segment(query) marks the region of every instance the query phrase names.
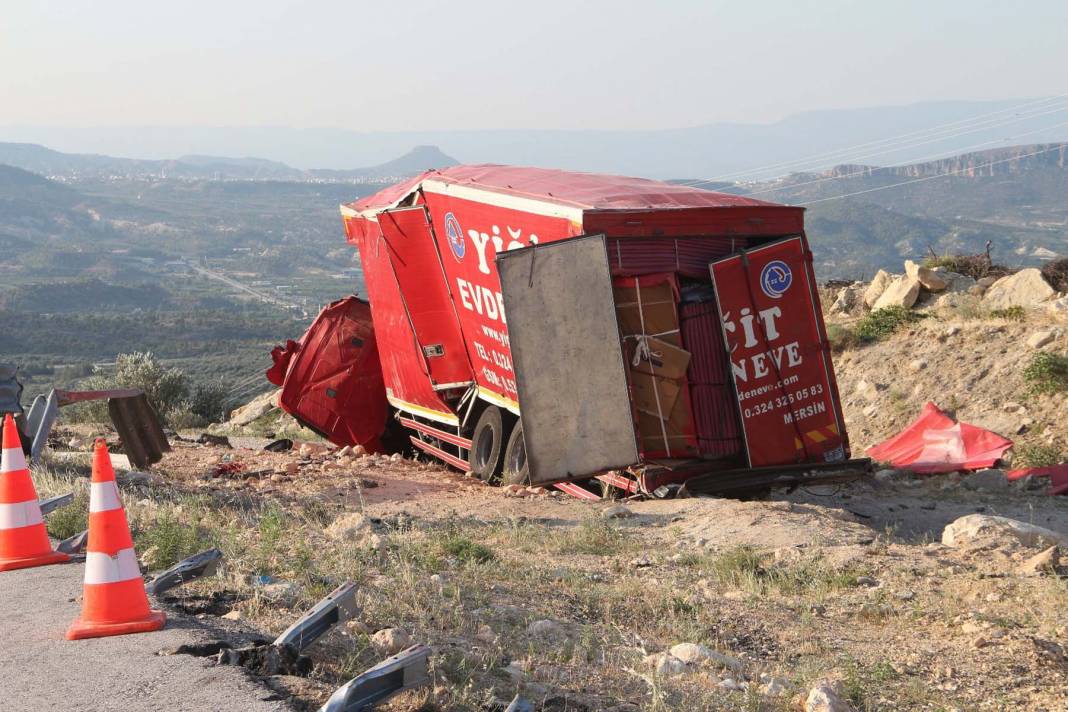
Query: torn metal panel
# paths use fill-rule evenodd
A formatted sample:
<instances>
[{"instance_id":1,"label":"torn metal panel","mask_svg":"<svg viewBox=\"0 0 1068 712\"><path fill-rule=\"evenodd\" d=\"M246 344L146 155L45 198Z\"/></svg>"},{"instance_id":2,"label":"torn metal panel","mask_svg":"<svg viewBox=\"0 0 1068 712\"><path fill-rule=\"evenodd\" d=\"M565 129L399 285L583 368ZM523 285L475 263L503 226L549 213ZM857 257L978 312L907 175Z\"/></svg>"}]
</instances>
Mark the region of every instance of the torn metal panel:
<instances>
[{"instance_id":1,"label":"torn metal panel","mask_svg":"<svg viewBox=\"0 0 1068 712\"><path fill-rule=\"evenodd\" d=\"M368 709L380 702L404 690L428 685L431 681L428 670L428 661L431 649L424 645L415 645L387 659L353 679L335 692L319 712L357 712Z\"/></svg>"},{"instance_id":2,"label":"torn metal panel","mask_svg":"<svg viewBox=\"0 0 1068 712\"><path fill-rule=\"evenodd\" d=\"M143 468L160 461L164 452L169 452L171 448L156 413L143 393L132 396L110 397L108 401L108 411L123 444L124 451L133 466Z\"/></svg>"},{"instance_id":3,"label":"torn metal panel","mask_svg":"<svg viewBox=\"0 0 1068 712\"><path fill-rule=\"evenodd\" d=\"M84 554L87 545L88 537L88 529L81 532L59 542L56 547L57 551L73 556Z\"/></svg>"},{"instance_id":4,"label":"torn metal panel","mask_svg":"<svg viewBox=\"0 0 1068 712\"><path fill-rule=\"evenodd\" d=\"M639 461L630 397L622 352L614 298L603 234L499 253L497 259L525 441L531 483L548 483L632 465Z\"/></svg>"},{"instance_id":5,"label":"torn metal panel","mask_svg":"<svg viewBox=\"0 0 1068 712\"><path fill-rule=\"evenodd\" d=\"M866 457L830 463L805 463L730 470L713 471L706 474L696 472L702 465L679 468L675 472L686 480L677 496L700 495L743 497L761 493L776 488L791 488L849 482L865 476L871 471L872 461ZM697 475L688 477L688 473Z\"/></svg>"},{"instance_id":6,"label":"torn metal panel","mask_svg":"<svg viewBox=\"0 0 1068 712\"><path fill-rule=\"evenodd\" d=\"M291 647L299 652L307 648L338 623L348 620L358 613L355 597L356 593L356 583L346 582L330 593L297 621L288 628L274 641L274 645Z\"/></svg>"},{"instance_id":7,"label":"torn metal panel","mask_svg":"<svg viewBox=\"0 0 1068 712\"><path fill-rule=\"evenodd\" d=\"M190 581L216 574L218 564L222 558L222 553L219 549L213 548L185 559L159 575L146 585L147 592L154 595L159 595L166 591Z\"/></svg>"},{"instance_id":8,"label":"torn metal panel","mask_svg":"<svg viewBox=\"0 0 1068 712\"><path fill-rule=\"evenodd\" d=\"M17 378L17 367L13 364L0 364L0 413L22 414L23 410L21 406L20 399L23 387Z\"/></svg>"},{"instance_id":9,"label":"torn metal panel","mask_svg":"<svg viewBox=\"0 0 1068 712\"><path fill-rule=\"evenodd\" d=\"M34 400L27 416L26 430L32 441L30 456L31 462L38 462L46 446L52 429L59 416L59 396L56 390L52 389L47 395L38 395Z\"/></svg>"}]
</instances>

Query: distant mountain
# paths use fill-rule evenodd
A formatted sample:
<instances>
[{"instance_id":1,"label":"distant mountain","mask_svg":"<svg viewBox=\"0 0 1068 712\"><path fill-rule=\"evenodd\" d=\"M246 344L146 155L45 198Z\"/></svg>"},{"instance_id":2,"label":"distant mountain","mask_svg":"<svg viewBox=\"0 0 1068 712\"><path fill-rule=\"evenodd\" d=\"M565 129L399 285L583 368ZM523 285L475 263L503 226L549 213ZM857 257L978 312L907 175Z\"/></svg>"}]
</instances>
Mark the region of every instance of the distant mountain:
<instances>
[{"instance_id":1,"label":"distant mountain","mask_svg":"<svg viewBox=\"0 0 1068 712\"><path fill-rule=\"evenodd\" d=\"M431 168L441 168L458 165L458 161L442 152L437 146L424 145L416 147L403 156L379 165L350 171L323 169L314 169L308 172L312 175L326 179L345 179L360 178L368 180L391 181L415 175Z\"/></svg>"},{"instance_id":2,"label":"distant mountain","mask_svg":"<svg viewBox=\"0 0 1068 712\"><path fill-rule=\"evenodd\" d=\"M313 181L366 182L403 179L429 168L455 165L457 161L441 152L436 146L418 146L398 158L376 166L343 170L301 170L277 161L253 157L232 157L191 154L174 159L154 160L125 158L94 154L76 154L59 152L41 145L22 143L0 143L0 162L42 175L68 180L127 178L145 178L195 180L282 181Z\"/></svg>"},{"instance_id":3,"label":"distant mountain","mask_svg":"<svg viewBox=\"0 0 1068 712\"><path fill-rule=\"evenodd\" d=\"M1068 141L1068 128L1055 128L1063 119L1056 104L1032 99L996 101L939 101L897 106L809 111L766 124L718 123L656 130L616 130L587 127L570 130L500 130L478 129L401 132L259 126L241 127L56 127L0 126L0 139L38 143L73 152L103 152L115 155L162 158L186 154L258 156L302 168L347 169L384 163L418 145L434 145L465 163L493 162L665 178L724 178L744 171L749 178L766 178L784 173L782 164L790 162L792 169L821 170L837 163L871 163L885 165L913 162L926 156L956 155L975 145L998 146L1022 142L1011 137L1027 135L1027 142ZM575 113L575 126L584 126L580 111Z\"/></svg>"},{"instance_id":4,"label":"distant mountain","mask_svg":"<svg viewBox=\"0 0 1068 712\"><path fill-rule=\"evenodd\" d=\"M736 186L732 191L766 200L808 206L806 222L824 275L854 277L875 267L897 267L902 259L921 257L931 252L981 252L987 240L993 242L995 259L1012 266L1038 263L1051 252L1068 256L1068 143L1054 143L999 148L920 163L887 167L852 165L840 165L818 173L796 173L782 179Z\"/></svg>"}]
</instances>

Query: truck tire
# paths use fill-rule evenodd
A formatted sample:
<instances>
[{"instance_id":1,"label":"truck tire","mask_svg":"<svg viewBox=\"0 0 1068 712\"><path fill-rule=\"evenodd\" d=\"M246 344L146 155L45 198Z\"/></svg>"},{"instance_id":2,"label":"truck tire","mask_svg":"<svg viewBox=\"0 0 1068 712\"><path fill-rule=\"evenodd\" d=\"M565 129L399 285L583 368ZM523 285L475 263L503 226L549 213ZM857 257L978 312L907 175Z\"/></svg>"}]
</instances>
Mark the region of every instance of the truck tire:
<instances>
[{"instance_id":1,"label":"truck tire","mask_svg":"<svg viewBox=\"0 0 1068 712\"><path fill-rule=\"evenodd\" d=\"M508 484L529 484L529 471L525 448L525 442L523 433L522 420L520 419L515 425L509 437L504 456L503 467L503 483Z\"/></svg>"},{"instance_id":2,"label":"truck tire","mask_svg":"<svg viewBox=\"0 0 1068 712\"><path fill-rule=\"evenodd\" d=\"M502 413L498 407L490 405L485 408L477 421L471 436L472 444L469 453L469 465L470 471L485 482L496 482L501 474L504 431Z\"/></svg>"}]
</instances>

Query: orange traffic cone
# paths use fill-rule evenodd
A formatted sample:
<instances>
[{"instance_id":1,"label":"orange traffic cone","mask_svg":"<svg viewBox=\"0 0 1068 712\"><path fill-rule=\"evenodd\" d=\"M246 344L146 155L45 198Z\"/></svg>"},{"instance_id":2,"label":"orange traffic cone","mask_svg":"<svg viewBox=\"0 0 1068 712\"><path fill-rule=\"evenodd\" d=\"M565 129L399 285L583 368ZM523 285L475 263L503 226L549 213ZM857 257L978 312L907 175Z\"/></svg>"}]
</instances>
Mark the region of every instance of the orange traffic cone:
<instances>
[{"instance_id":1,"label":"orange traffic cone","mask_svg":"<svg viewBox=\"0 0 1068 712\"><path fill-rule=\"evenodd\" d=\"M70 561L67 555L53 550L43 520L34 485L26 465L20 437L11 414L6 414L3 421L2 452L0 459L0 572Z\"/></svg>"},{"instance_id":2,"label":"orange traffic cone","mask_svg":"<svg viewBox=\"0 0 1068 712\"><path fill-rule=\"evenodd\" d=\"M119 635L160 630L165 624L165 613L150 609L144 585L108 451L103 439L97 439L94 453L90 499L89 530L86 559L82 616L71 625L65 636L70 640Z\"/></svg>"}]
</instances>

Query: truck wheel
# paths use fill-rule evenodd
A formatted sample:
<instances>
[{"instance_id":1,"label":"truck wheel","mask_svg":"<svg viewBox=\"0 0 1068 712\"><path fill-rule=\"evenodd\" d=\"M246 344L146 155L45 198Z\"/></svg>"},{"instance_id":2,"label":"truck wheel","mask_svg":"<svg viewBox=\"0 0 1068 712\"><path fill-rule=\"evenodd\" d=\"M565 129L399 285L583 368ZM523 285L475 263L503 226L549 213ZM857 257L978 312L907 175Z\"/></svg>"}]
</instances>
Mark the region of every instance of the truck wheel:
<instances>
[{"instance_id":1,"label":"truck wheel","mask_svg":"<svg viewBox=\"0 0 1068 712\"><path fill-rule=\"evenodd\" d=\"M471 438L472 444L469 453L469 465L471 472L484 481L489 482L495 481L500 477L502 463L503 437L503 421L500 409L494 406L486 406L475 425Z\"/></svg>"},{"instance_id":2,"label":"truck wheel","mask_svg":"<svg viewBox=\"0 0 1068 712\"><path fill-rule=\"evenodd\" d=\"M505 450L503 468L503 481L507 484L529 484L529 471L525 448L525 442L523 432L522 422L520 419L514 427L510 436Z\"/></svg>"}]
</instances>

